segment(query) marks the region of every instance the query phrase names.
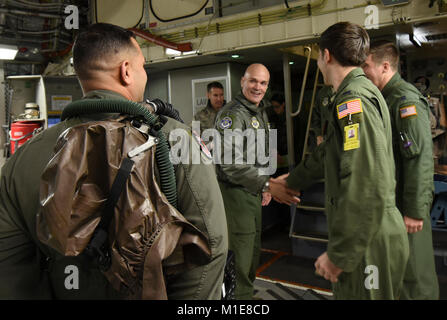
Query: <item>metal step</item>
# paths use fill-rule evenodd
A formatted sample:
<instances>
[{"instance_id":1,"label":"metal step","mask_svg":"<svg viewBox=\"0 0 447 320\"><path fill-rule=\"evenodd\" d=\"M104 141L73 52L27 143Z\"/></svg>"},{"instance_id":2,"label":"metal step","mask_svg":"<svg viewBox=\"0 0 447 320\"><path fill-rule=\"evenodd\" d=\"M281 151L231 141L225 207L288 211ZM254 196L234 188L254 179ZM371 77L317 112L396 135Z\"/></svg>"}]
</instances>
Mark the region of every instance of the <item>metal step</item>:
<instances>
[{"instance_id":1,"label":"metal step","mask_svg":"<svg viewBox=\"0 0 447 320\"><path fill-rule=\"evenodd\" d=\"M310 241L320 242L324 243L328 243L328 239L311 235L301 234L295 232L291 234L290 237L293 238Z\"/></svg>"},{"instance_id":2,"label":"metal step","mask_svg":"<svg viewBox=\"0 0 447 320\"><path fill-rule=\"evenodd\" d=\"M327 298L322 295L311 289L308 289L305 293L302 298L304 300L328 300Z\"/></svg>"},{"instance_id":3,"label":"metal step","mask_svg":"<svg viewBox=\"0 0 447 320\"><path fill-rule=\"evenodd\" d=\"M298 205L297 204L296 209L300 209L309 211L320 212L324 212L325 210L325 208L323 207L310 206L304 205Z\"/></svg>"}]
</instances>

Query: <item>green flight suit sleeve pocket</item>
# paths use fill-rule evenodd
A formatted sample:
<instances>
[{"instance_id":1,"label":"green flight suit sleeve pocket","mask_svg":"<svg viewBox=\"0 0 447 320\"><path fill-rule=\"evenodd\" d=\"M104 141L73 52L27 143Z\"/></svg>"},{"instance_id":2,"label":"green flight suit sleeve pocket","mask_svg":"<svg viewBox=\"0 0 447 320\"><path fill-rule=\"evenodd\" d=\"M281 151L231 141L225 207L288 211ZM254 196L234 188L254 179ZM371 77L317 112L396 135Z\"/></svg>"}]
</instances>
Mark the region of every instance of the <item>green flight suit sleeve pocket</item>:
<instances>
[{"instance_id":1,"label":"green flight suit sleeve pocket","mask_svg":"<svg viewBox=\"0 0 447 320\"><path fill-rule=\"evenodd\" d=\"M340 178L344 178L350 175L352 171L352 160L354 151L352 150L348 151L346 151L342 153L340 161L340 170L339 172Z\"/></svg>"},{"instance_id":2,"label":"green flight suit sleeve pocket","mask_svg":"<svg viewBox=\"0 0 447 320\"><path fill-rule=\"evenodd\" d=\"M420 153L420 148L418 144L411 131L412 130L403 130L398 133L399 137L399 141L398 141L400 153L404 158L409 159L413 158L419 155Z\"/></svg>"},{"instance_id":3,"label":"green flight suit sleeve pocket","mask_svg":"<svg viewBox=\"0 0 447 320\"><path fill-rule=\"evenodd\" d=\"M424 132L423 128L426 124L424 121L424 110L418 102L411 103L407 102L399 107L399 111L396 116L396 127L399 150L403 158L410 159L419 156L421 151L420 140L421 142L421 132Z\"/></svg>"}]
</instances>

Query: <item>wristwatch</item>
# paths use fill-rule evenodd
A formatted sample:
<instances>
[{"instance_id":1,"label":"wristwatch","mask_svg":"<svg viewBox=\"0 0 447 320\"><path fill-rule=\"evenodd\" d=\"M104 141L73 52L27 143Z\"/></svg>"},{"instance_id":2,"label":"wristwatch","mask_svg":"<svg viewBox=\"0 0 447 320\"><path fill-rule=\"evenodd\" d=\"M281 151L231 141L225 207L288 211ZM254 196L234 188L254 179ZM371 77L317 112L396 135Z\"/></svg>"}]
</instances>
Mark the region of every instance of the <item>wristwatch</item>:
<instances>
[{"instance_id":1,"label":"wristwatch","mask_svg":"<svg viewBox=\"0 0 447 320\"><path fill-rule=\"evenodd\" d=\"M262 193L270 191L269 190L270 184L269 180L267 180L264 185L262 189Z\"/></svg>"}]
</instances>

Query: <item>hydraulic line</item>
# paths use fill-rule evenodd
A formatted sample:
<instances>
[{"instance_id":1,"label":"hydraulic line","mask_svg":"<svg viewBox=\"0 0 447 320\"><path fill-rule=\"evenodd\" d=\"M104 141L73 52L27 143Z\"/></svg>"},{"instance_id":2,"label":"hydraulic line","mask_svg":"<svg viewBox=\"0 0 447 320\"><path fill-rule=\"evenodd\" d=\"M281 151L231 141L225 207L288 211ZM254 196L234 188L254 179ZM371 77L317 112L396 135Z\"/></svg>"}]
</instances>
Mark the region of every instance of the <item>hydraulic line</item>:
<instances>
[{"instance_id":1,"label":"hydraulic line","mask_svg":"<svg viewBox=\"0 0 447 320\"><path fill-rule=\"evenodd\" d=\"M61 116L61 120L82 115L97 113L121 113L143 117L146 123L153 129L151 133L156 136L159 140L156 150L155 155L160 175L161 189L167 198L170 204L177 208L177 201L176 180L173 166L169 158L169 148L167 140L161 129L162 125L160 117L152 114L150 111L138 103L124 100L96 99L84 99L73 102L64 108Z\"/></svg>"}]
</instances>

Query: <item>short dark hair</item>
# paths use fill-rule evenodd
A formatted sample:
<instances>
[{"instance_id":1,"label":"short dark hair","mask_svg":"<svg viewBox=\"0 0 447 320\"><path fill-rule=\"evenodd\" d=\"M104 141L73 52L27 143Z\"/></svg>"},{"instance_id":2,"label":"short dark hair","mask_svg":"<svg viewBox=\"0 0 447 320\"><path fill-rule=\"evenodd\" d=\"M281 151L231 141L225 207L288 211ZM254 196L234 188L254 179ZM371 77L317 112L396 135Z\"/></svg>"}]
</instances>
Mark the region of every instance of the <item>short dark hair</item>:
<instances>
[{"instance_id":1,"label":"short dark hair","mask_svg":"<svg viewBox=\"0 0 447 320\"><path fill-rule=\"evenodd\" d=\"M361 66L365 61L368 55L370 39L368 34L365 29L358 25L348 22L340 22L331 26L322 33L319 43L320 49L323 52L326 48L342 66Z\"/></svg>"},{"instance_id":2,"label":"short dark hair","mask_svg":"<svg viewBox=\"0 0 447 320\"><path fill-rule=\"evenodd\" d=\"M210 92L212 88L224 89L223 86L220 82L214 81L215 82L208 83L207 88L207 92Z\"/></svg>"},{"instance_id":3,"label":"short dark hair","mask_svg":"<svg viewBox=\"0 0 447 320\"><path fill-rule=\"evenodd\" d=\"M118 54L123 49L135 48L130 38L135 38L134 33L121 27L115 25L103 23L98 23L89 26L84 30L80 32L76 38L73 49L73 63L77 76L81 79L89 79L91 76L91 72L100 69L99 65L96 63L105 60L108 55Z\"/></svg>"},{"instance_id":4,"label":"short dark hair","mask_svg":"<svg viewBox=\"0 0 447 320\"><path fill-rule=\"evenodd\" d=\"M399 63L399 51L397 47L393 42L386 40L379 40L372 43L370 47L370 54L372 55L372 59L377 63L381 63L385 61L385 60L389 62L392 69L397 71Z\"/></svg>"},{"instance_id":5,"label":"short dark hair","mask_svg":"<svg viewBox=\"0 0 447 320\"><path fill-rule=\"evenodd\" d=\"M274 101L280 103L278 104L283 104L285 101L284 95L280 93L275 93L275 95L274 93L270 99L270 101Z\"/></svg>"}]
</instances>

